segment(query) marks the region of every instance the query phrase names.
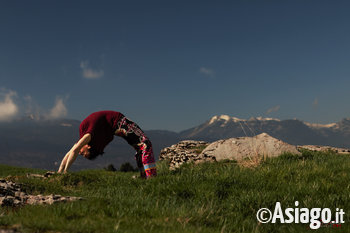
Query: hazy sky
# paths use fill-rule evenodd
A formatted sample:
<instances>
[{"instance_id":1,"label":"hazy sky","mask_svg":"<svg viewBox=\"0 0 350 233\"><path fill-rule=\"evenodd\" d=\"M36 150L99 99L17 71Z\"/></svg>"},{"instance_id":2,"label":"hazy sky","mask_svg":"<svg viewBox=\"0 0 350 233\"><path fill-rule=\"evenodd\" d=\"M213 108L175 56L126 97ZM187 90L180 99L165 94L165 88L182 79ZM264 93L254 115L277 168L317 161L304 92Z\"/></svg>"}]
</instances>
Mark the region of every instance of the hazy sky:
<instances>
[{"instance_id":1,"label":"hazy sky","mask_svg":"<svg viewBox=\"0 0 350 233\"><path fill-rule=\"evenodd\" d=\"M279 1L188 1L72 1L32 1L0 1L0 120L7 120L25 114L42 115L53 118L62 117L82 120L91 112L110 109L122 112L145 129L165 129L179 131L200 124L214 115L225 114L245 119L259 116L286 119L296 118L313 123L328 123L340 121L343 117L350 117L350 1Z\"/></svg>"}]
</instances>

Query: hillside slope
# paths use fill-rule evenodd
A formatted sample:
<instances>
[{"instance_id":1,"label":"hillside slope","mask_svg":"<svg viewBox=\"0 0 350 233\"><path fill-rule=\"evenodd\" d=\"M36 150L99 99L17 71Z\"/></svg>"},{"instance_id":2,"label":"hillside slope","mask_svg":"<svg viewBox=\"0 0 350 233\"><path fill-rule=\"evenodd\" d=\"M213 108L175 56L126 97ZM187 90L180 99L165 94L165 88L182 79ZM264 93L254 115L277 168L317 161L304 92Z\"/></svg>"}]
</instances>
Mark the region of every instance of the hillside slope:
<instances>
[{"instance_id":1,"label":"hillside slope","mask_svg":"<svg viewBox=\"0 0 350 233\"><path fill-rule=\"evenodd\" d=\"M108 172L101 170L80 171L64 175L57 175L46 179L28 178L24 175L29 171L0 165L0 175L22 185L22 189L28 193L49 195L54 194L83 197L84 201L37 206L27 206L15 209L0 208L0 229L16 229L21 232L117 232L157 232L284 232L310 232L310 224L293 223L287 224L260 224L255 217L259 208L268 208L273 211L276 202L281 202L282 208L295 207L295 200L300 202L299 208L329 208L334 212L340 207L347 214L350 210L350 204L348 200L349 188L346 184L350 178L350 159L349 155L304 152L302 156L287 155L267 160L254 169L241 167L235 162L205 163L195 166L187 165L174 172L169 171L164 164L158 164L159 176L151 180L131 179L132 173ZM345 215L345 224L338 226L347 233L346 223L350 220L349 215ZM327 227L331 230L332 225L322 225L322 230Z\"/></svg>"}]
</instances>

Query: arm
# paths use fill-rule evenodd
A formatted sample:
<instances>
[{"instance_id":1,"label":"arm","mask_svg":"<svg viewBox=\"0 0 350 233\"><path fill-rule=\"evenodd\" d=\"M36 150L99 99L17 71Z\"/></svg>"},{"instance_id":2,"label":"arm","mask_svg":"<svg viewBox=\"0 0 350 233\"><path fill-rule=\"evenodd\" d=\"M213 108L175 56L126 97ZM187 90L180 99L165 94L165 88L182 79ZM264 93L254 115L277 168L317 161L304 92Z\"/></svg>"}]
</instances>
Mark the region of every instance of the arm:
<instances>
[{"instance_id":1,"label":"arm","mask_svg":"<svg viewBox=\"0 0 350 233\"><path fill-rule=\"evenodd\" d=\"M62 160L62 161L59 168L58 173L62 173L66 165L67 160L69 156L69 154L71 151L71 150L67 152L67 153Z\"/></svg>"},{"instance_id":2,"label":"arm","mask_svg":"<svg viewBox=\"0 0 350 233\"><path fill-rule=\"evenodd\" d=\"M63 172L66 173L72 164L75 160L80 150L84 145L88 144L91 140L91 135L89 134L85 134L71 149L65 156L62 161L58 172L59 173Z\"/></svg>"}]
</instances>

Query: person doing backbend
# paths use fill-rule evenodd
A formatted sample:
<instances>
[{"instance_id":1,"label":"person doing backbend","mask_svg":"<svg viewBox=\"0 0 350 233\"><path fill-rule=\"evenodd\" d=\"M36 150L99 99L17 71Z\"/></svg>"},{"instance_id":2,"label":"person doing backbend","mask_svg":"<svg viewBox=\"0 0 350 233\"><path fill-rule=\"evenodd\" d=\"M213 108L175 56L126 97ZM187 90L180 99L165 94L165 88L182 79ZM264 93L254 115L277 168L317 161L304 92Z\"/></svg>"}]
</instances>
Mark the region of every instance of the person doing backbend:
<instances>
[{"instance_id":1,"label":"person doing backbend","mask_svg":"<svg viewBox=\"0 0 350 233\"><path fill-rule=\"evenodd\" d=\"M88 159L91 160L95 159L98 155L102 155L105 147L112 141L115 135L122 137L136 150L135 158L142 178L149 178L157 175L156 168L151 141L147 138L145 134L138 125L127 118L121 112L111 111L99 111L91 114L81 122L79 129L80 137L79 141L75 143L62 160L58 173L66 173L79 154Z\"/></svg>"}]
</instances>

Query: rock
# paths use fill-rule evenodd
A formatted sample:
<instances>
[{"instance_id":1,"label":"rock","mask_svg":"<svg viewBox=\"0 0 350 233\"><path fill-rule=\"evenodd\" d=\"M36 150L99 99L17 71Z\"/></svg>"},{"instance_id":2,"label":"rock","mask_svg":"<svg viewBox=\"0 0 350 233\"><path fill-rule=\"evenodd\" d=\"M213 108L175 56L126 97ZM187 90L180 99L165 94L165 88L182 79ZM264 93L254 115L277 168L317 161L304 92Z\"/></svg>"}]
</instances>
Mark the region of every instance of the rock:
<instances>
[{"instance_id":1,"label":"rock","mask_svg":"<svg viewBox=\"0 0 350 233\"><path fill-rule=\"evenodd\" d=\"M83 199L80 197L63 197L60 195L56 195L52 194L47 196L41 195L29 195L24 192L22 192L19 185L15 183L6 181L7 180L1 179L0 180L0 206L4 206L13 207L20 206L26 204L52 204L58 202L63 202L81 200ZM32 177L37 177L35 176L29 176Z\"/></svg>"},{"instance_id":2,"label":"rock","mask_svg":"<svg viewBox=\"0 0 350 233\"><path fill-rule=\"evenodd\" d=\"M50 171L46 172L44 175L38 174L34 174L28 173L26 176L29 178L43 178L45 179L50 177L56 174L54 171Z\"/></svg>"},{"instance_id":3,"label":"rock","mask_svg":"<svg viewBox=\"0 0 350 233\"><path fill-rule=\"evenodd\" d=\"M0 196L13 196L15 195L14 191L9 187L7 187L0 189L0 191L1 195Z\"/></svg>"},{"instance_id":4,"label":"rock","mask_svg":"<svg viewBox=\"0 0 350 233\"><path fill-rule=\"evenodd\" d=\"M198 163L205 162L209 162L225 160L242 160L245 158L250 158L259 156L270 157L275 157L287 152L295 154L300 154L296 147L288 144L270 136L266 132L253 137L244 137L221 140L214 142L210 144L206 142L189 140L183 141L169 147L162 149L160 155L160 160L167 160L169 163L169 168L172 170L179 168L182 164L190 162Z\"/></svg>"},{"instance_id":5,"label":"rock","mask_svg":"<svg viewBox=\"0 0 350 233\"><path fill-rule=\"evenodd\" d=\"M14 202L15 198L12 196L6 196L8 197L4 197L1 202L1 206L10 206L8 207L14 206Z\"/></svg>"},{"instance_id":6,"label":"rock","mask_svg":"<svg viewBox=\"0 0 350 233\"><path fill-rule=\"evenodd\" d=\"M205 148L200 155L204 157L215 157L216 161L227 160L241 160L247 158L251 158L259 156L270 157L275 157L287 152L295 154L302 154L297 150L296 146L290 145L282 141L272 137L266 133L262 133L254 137L248 137L232 138L224 140L220 140L212 143Z\"/></svg>"},{"instance_id":7,"label":"rock","mask_svg":"<svg viewBox=\"0 0 350 233\"><path fill-rule=\"evenodd\" d=\"M305 149L313 151L327 152L330 151L341 154L350 154L350 149L343 148L339 148L328 146L309 145L304 145L302 146L297 146L298 150L303 149Z\"/></svg>"},{"instance_id":8,"label":"rock","mask_svg":"<svg viewBox=\"0 0 350 233\"><path fill-rule=\"evenodd\" d=\"M52 176L57 173L53 171L49 171L45 173L44 176L45 177L47 178Z\"/></svg>"},{"instance_id":9,"label":"rock","mask_svg":"<svg viewBox=\"0 0 350 233\"><path fill-rule=\"evenodd\" d=\"M169 169L174 170L179 167L183 164L189 162L193 162L195 161L204 159L199 155L200 153L209 143L202 141L184 140L186 141L181 141L178 143L169 147L162 149L160 155L159 159L161 160L165 160L169 162ZM211 158L214 162L216 158Z\"/></svg>"},{"instance_id":10,"label":"rock","mask_svg":"<svg viewBox=\"0 0 350 233\"><path fill-rule=\"evenodd\" d=\"M15 206L19 206L21 204L21 200L15 199L13 202L14 207Z\"/></svg>"},{"instance_id":11,"label":"rock","mask_svg":"<svg viewBox=\"0 0 350 233\"><path fill-rule=\"evenodd\" d=\"M0 229L0 233L18 233L18 231L14 229Z\"/></svg>"},{"instance_id":12,"label":"rock","mask_svg":"<svg viewBox=\"0 0 350 233\"><path fill-rule=\"evenodd\" d=\"M3 202L5 198L6 197L0 197L0 206L3 206Z\"/></svg>"}]
</instances>

